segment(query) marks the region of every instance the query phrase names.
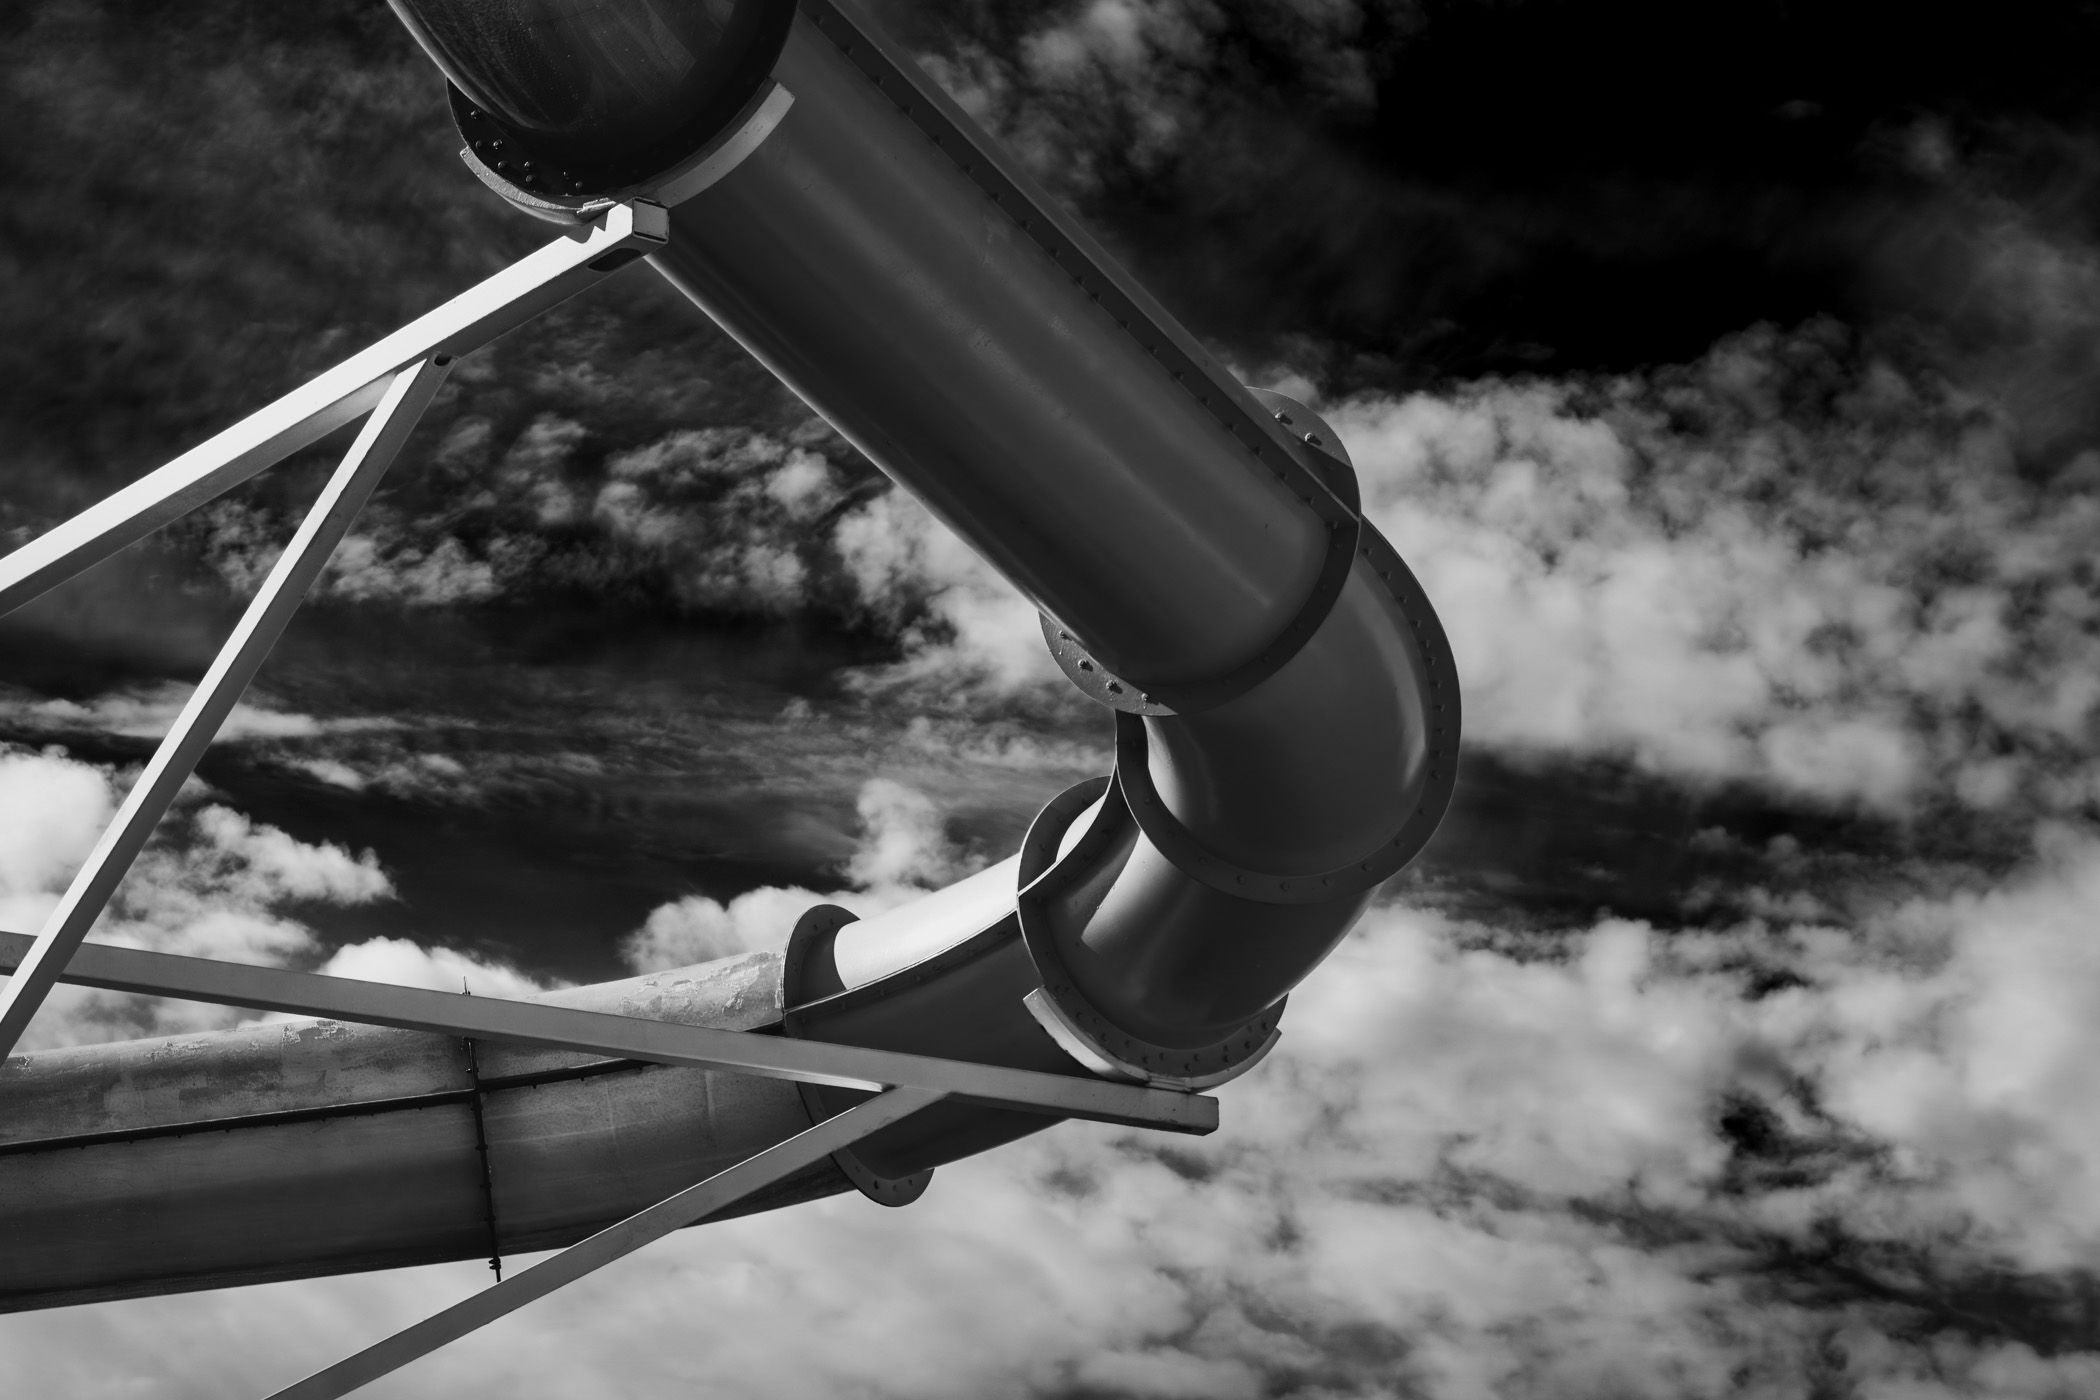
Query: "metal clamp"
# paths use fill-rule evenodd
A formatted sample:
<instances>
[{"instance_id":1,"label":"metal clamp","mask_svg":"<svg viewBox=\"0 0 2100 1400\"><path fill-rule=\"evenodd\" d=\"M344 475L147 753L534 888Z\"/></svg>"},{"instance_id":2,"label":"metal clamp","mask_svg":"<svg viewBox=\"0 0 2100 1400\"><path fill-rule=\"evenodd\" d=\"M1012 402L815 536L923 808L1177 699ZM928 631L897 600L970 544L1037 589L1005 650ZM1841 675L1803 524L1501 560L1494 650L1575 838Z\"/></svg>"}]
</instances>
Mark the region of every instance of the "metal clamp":
<instances>
[{"instance_id":1,"label":"metal clamp","mask_svg":"<svg viewBox=\"0 0 2100 1400\"><path fill-rule=\"evenodd\" d=\"M1285 876L1245 867L1212 850L1177 819L1153 786L1147 761L1148 735L1140 717L1122 712L1116 716L1116 782L1132 815L1153 845L1180 870L1215 890L1259 902L1277 904L1313 904L1354 896L1383 882L1404 867L1432 837L1447 809L1455 784L1460 731L1456 664L1440 624L1417 580L1384 536L1366 524L1361 554L1388 589L1413 631L1430 677L1425 707L1427 775L1415 806L1396 832L1356 860L1330 870Z\"/></svg>"}]
</instances>

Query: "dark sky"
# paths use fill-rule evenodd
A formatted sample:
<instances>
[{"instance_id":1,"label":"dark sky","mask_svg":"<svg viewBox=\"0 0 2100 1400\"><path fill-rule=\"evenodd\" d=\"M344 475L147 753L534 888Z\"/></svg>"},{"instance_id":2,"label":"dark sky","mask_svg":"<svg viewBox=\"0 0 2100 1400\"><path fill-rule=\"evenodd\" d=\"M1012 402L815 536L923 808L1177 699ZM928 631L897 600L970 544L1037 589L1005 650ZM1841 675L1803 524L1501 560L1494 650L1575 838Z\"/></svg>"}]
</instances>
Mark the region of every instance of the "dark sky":
<instances>
[{"instance_id":1,"label":"dark sky","mask_svg":"<svg viewBox=\"0 0 2100 1400\"><path fill-rule=\"evenodd\" d=\"M1075 1126L954 1168L909 1212L840 1201L695 1232L404 1378L395 1394L1611 1397L2069 1397L2100 1393L2100 1030L2100 581L2100 415L2092 393L2100 312L2100 5L1102 0L1062 5L889 2L881 18L1244 378L1316 401L1355 455L1370 515L1411 561L1450 630L1466 690L1467 750L1452 816L1292 1008L1278 1056L1225 1093L1226 1130L1193 1147ZM97 936L499 994L766 947L818 893L872 912L1007 853L1044 799L1109 764L1108 727L1047 663L1028 605L640 265L462 364ZM380 3L51 3L0 14L0 544L17 544L544 240L459 165L438 77ZM47 910L347 439L339 436L0 623L0 922L26 929ZM0 1319L0 1352L50 1394L262 1390L476 1285L473 1271L416 1271ZM48 1044L224 1025L205 1009L72 994L38 1028Z\"/></svg>"}]
</instances>

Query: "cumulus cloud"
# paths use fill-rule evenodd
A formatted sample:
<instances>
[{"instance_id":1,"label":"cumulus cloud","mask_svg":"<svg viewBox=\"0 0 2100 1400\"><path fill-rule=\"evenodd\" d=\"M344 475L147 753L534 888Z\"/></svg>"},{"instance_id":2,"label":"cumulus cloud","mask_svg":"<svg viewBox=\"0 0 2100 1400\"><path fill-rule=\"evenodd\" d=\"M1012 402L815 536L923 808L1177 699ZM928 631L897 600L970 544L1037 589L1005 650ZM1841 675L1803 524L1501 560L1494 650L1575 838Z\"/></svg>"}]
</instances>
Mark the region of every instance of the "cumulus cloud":
<instances>
[{"instance_id":1,"label":"cumulus cloud","mask_svg":"<svg viewBox=\"0 0 2100 1400\"><path fill-rule=\"evenodd\" d=\"M1034 607L966 544L903 490L894 488L839 520L834 543L856 590L859 603L870 615L899 629L906 656L899 664L863 671L859 683L874 691L903 688L936 704L945 696L949 707L986 689L998 695L1063 683L1043 644Z\"/></svg>"},{"instance_id":2,"label":"cumulus cloud","mask_svg":"<svg viewBox=\"0 0 2100 1400\"><path fill-rule=\"evenodd\" d=\"M340 948L316 969L326 975L448 992L461 991L500 998L521 999L546 990L548 985L502 962L477 957L455 949L425 946L402 938L378 938Z\"/></svg>"},{"instance_id":3,"label":"cumulus cloud","mask_svg":"<svg viewBox=\"0 0 2100 1400\"><path fill-rule=\"evenodd\" d=\"M313 966L335 975L450 990L467 987L486 995L521 996L546 988L500 961L384 937L341 947L325 957L316 932L299 917L302 908L377 905L395 897L395 889L371 851L354 852L334 843L305 841L194 793L178 804L130 871L90 936L98 942L237 962ZM0 746L0 928L37 932L116 811L127 775L73 759L62 750ZM224 1028L251 1014L235 1009L60 986L21 1042L24 1049Z\"/></svg>"},{"instance_id":4,"label":"cumulus cloud","mask_svg":"<svg viewBox=\"0 0 2100 1400\"><path fill-rule=\"evenodd\" d=\"M890 1213L850 1196L680 1235L420 1365L396 1393L497 1394L525 1379L560 1387L616 1382L628 1394L971 1395L1536 1397L2071 1396L2100 1380L2079 1290L2100 1243L2100 1147L2082 1109L2100 972L2079 927L2100 889L2100 843L2065 837L2001 889L1877 906L1851 925L1674 932L1619 920L1526 936L1399 905L1381 906L1294 998L1279 1051L1225 1094L1224 1129L1204 1140L1074 1125L941 1170L924 1202ZM189 1352L182 1376L201 1393L293 1374L472 1289L464 1270L416 1270L380 1293L352 1278L70 1311L32 1320L93 1354L105 1379L168 1366L158 1333L302 1337L315 1354L274 1342ZM78 1364L58 1345L35 1346L25 1363L59 1377ZM301 1317L310 1327L255 1327L257 1316Z\"/></svg>"},{"instance_id":5,"label":"cumulus cloud","mask_svg":"<svg viewBox=\"0 0 2100 1400\"><path fill-rule=\"evenodd\" d=\"M356 855L336 845L305 843L220 805L192 801L178 805L135 864L92 933L97 941L235 961L283 963L317 951L314 935L293 913L300 904L360 905L389 898L392 886L369 852ZM121 790L117 774L48 749L36 754L9 746L0 757L0 883L0 918L14 931L33 932L40 928L115 813ZM62 986L21 1042L25 1049L231 1025L240 1014L230 1010Z\"/></svg>"},{"instance_id":6,"label":"cumulus cloud","mask_svg":"<svg viewBox=\"0 0 2100 1400\"><path fill-rule=\"evenodd\" d=\"M1520 751L1614 754L1677 777L1752 780L1797 795L1903 812L1936 797L1988 808L2016 801L2075 811L2091 801L2090 745L2100 691L2094 597L2079 564L2100 498L2077 484L2043 485L2017 471L2002 419L1934 378L1858 354L1838 329L1813 325L1792 336L1765 328L1732 338L1686 369L1591 383L1487 382L1444 395L1351 399L1333 411L1363 475L1368 510L1419 573L1453 637L1466 694L1468 741Z\"/></svg>"},{"instance_id":7,"label":"cumulus cloud","mask_svg":"<svg viewBox=\"0 0 2100 1400\"><path fill-rule=\"evenodd\" d=\"M823 894L800 887L761 887L723 901L695 894L660 906L621 944L624 958L637 972L646 972L694 964L749 951L782 948L800 915L819 903L840 903L863 918L879 914L973 872L987 862L950 839L944 814L924 792L892 779L875 777L863 783L856 805L862 831L856 849L842 867L849 886Z\"/></svg>"},{"instance_id":8,"label":"cumulus cloud","mask_svg":"<svg viewBox=\"0 0 2100 1400\"><path fill-rule=\"evenodd\" d=\"M722 1329L707 1362L774 1393L1215 1395L1626 1396L2080 1394L2100 1373L2078 1299L2093 1262L2096 1144L2076 1087L2092 1053L2100 968L2076 930L2094 902L2100 845L2060 844L2002 890L1878 907L1852 925L1679 934L1618 920L1533 941L1402 906L1381 907L1295 998L1279 1052L1226 1094L1226 1126L1216 1138L1186 1142L1076 1125L941 1172L928 1199L899 1219L837 1203L709 1231L641 1264ZM783 1369L752 1326L792 1332L837 1308L838 1325ZM624 1346L652 1324L632 1312L637 1284L594 1286ZM1965 1320L1939 1310L1948 1292L1975 1299ZM1796 981L1766 995L1754 990L1783 963ZM682 1365L668 1359L645 1385L674 1386Z\"/></svg>"}]
</instances>

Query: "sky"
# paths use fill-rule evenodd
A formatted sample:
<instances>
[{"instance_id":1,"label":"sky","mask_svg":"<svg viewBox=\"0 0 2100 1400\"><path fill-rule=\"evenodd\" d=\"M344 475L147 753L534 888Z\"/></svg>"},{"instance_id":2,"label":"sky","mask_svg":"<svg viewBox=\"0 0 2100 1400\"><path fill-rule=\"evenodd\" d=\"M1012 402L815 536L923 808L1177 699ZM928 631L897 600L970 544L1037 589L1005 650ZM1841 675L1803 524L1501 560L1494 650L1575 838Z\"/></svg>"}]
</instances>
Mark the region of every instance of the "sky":
<instances>
[{"instance_id":1,"label":"sky","mask_svg":"<svg viewBox=\"0 0 2100 1400\"><path fill-rule=\"evenodd\" d=\"M1351 450L1370 516L1410 561L1450 632L1464 690L1465 750L1451 815L1291 1005L1275 1055L1222 1093L1223 1129L1200 1141L1073 1124L948 1168L904 1211L848 1196L682 1233L372 1389L369 1394L1141 1398L2040 1400L2100 1393L2100 760L2100 399L2100 100L2089 79L2100 5L1632 0L885 0L882 21L1244 379L1315 403ZM145 947L510 995L773 946L817 896L870 913L1004 857L1045 799L1110 765L1109 726L1048 662L1029 605L641 265L463 362L96 933ZM544 240L458 164L439 79L377 0L23 0L0 23L0 546L12 547ZM342 448L341 434L0 622L0 926L32 930L50 908ZM27 1394L185 1397L268 1391L484 1285L480 1262L0 1317L0 1354ZM28 1043L84 1043L234 1024L236 1012L63 989Z\"/></svg>"}]
</instances>

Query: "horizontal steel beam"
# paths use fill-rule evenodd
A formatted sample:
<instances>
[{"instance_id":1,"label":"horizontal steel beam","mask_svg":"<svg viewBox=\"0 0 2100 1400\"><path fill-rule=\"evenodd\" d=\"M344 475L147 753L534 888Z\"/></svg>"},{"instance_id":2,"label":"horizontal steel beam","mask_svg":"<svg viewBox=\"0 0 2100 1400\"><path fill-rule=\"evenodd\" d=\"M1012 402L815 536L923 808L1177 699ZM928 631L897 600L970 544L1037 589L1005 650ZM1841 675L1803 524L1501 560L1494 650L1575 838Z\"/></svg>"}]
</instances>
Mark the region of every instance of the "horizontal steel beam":
<instances>
[{"instance_id":1,"label":"horizontal steel beam","mask_svg":"<svg viewBox=\"0 0 2100 1400\"><path fill-rule=\"evenodd\" d=\"M0 559L0 616L230 489L376 406L392 375L426 357L442 361L470 353L587 287L642 252L662 246L669 234L665 211L659 205L639 203L608 209L601 224L545 246Z\"/></svg>"},{"instance_id":2,"label":"horizontal steel beam","mask_svg":"<svg viewBox=\"0 0 2100 1400\"><path fill-rule=\"evenodd\" d=\"M894 1086L924 1089L987 1106L1194 1134L1212 1133L1218 1125L1217 1100L1203 1095L908 1054L479 996L466 996L307 973L88 943L80 945L60 980L101 989L324 1017L455 1036L472 1037L874 1091ZM0 934L0 971L12 971L33 941L25 935Z\"/></svg>"}]
</instances>

